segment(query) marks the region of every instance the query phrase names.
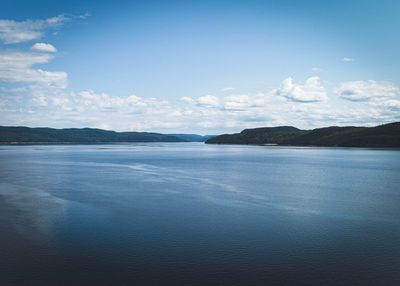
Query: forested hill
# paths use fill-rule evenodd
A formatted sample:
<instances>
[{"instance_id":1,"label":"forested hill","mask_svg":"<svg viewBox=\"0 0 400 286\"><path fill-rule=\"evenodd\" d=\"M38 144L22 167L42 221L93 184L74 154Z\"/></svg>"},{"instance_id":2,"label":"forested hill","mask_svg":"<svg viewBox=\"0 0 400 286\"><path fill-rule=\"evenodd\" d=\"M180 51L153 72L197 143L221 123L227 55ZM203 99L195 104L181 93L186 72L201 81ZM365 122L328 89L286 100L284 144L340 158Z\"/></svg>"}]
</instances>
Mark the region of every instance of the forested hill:
<instances>
[{"instance_id":1,"label":"forested hill","mask_svg":"<svg viewBox=\"0 0 400 286\"><path fill-rule=\"evenodd\" d=\"M293 127L288 126L276 127L270 127L250 129L246 129L239 133L233 134L225 134L214 137L206 141L207 144L272 144L288 146L332 146L355 147L400 147L400 122L396 122L374 127L329 127L310 130L303 130Z\"/></svg>"},{"instance_id":2,"label":"forested hill","mask_svg":"<svg viewBox=\"0 0 400 286\"><path fill-rule=\"evenodd\" d=\"M85 128L80 129L76 128L63 129L43 128L15 127L0 127L0 144L15 143L15 144L32 143L60 143L83 144L108 143L137 142L184 142L185 140L174 136L157 133L139 132L118 132L99 129Z\"/></svg>"}]
</instances>

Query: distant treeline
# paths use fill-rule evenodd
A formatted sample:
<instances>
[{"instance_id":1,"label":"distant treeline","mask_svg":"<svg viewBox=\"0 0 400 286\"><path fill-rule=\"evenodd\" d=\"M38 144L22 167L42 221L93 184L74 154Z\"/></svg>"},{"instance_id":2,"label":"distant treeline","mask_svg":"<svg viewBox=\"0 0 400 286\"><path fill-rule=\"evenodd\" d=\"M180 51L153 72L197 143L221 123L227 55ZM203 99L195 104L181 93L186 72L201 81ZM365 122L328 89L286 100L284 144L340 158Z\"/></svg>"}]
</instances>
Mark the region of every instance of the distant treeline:
<instances>
[{"instance_id":1,"label":"distant treeline","mask_svg":"<svg viewBox=\"0 0 400 286\"><path fill-rule=\"evenodd\" d=\"M374 127L333 127L319 128L311 130L302 130L291 126L271 127L267 127L251 129L246 129L239 133L233 134L226 134L213 137L206 141L207 144L272 144L288 146L332 146L355 147L400 147L400 122L396 122Z\"/></svg>"},{"instance_id":2,"label":"distant treeline","mask_svg":"<svg viewBox=\"0 0 400 286\"><path fill-rule=\"evenodd\" d=\"M246 129L239 133L215 136L207 135L204 136L195 134L166 134L146 132L119 132L90 128L71 128L65 129L43 128L15 127L0 127L0 144L38 144L42 143L57 144L61 143L70 144L89 144L112 143L147 142L205 142L208 144L270 144L286 146L332 146L355 147L400 147L400 122L396 122L374 127L333 127L319 128L311 130L302 130L291 126L269 127Z\"/></svg>"},{"instance_id":3,"label":"distant treeline","mask_svg":"<svg viewBox=\"0 0 400 286\"><path fill-rule=\"evenodd\" d=\"M80 129L76 128L63 129L43 128L13 127L0 127L0 143L14 143L19 144L28 143L58 143L85 144L108 143L137 142L184 142L187 140L174 136L157 133L141 132L119 132L88 128L84 128Z\"/></svg>"}]
</instances>

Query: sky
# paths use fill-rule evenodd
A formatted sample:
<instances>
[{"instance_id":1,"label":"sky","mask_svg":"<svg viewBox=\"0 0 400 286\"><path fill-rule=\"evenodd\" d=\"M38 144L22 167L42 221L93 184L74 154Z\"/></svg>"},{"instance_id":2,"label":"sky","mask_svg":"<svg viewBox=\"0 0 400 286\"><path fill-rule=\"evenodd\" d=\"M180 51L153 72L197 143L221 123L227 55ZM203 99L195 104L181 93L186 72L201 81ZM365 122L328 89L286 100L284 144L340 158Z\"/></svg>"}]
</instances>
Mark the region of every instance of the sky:
<instances>
[{"instance_id":1,"label":"sky","mask_svg":"<svg viewBox=\"0 0 400 286\"><path fill-rule=\"evenodd\" d=\"M77 1L42 1L0 0L0 125L9 126L53 127L57 128L90 127L123 131L150 131L168 133L188 133L215 134L240 131L245 128L287 125L308 129L319 127L352 125L371 126L400 120L400 1L375 0L329 1L300 0L250 1Z\"/></svg>"}]
</instances>

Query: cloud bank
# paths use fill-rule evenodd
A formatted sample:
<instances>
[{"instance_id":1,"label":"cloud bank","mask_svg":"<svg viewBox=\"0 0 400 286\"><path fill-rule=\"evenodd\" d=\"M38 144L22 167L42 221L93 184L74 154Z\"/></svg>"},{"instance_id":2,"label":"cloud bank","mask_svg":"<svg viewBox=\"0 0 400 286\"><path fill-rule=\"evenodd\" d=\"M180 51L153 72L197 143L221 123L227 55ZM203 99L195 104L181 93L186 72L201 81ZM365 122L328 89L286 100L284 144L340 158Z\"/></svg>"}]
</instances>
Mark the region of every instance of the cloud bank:
<instances>
[{"instance_id":1,"label":"cloud bank","mask_svg":"<svg viewBox=\"0 0 400 286\"><path fill-rule=\"evenodd\" d=\"M207 94L185 96L178 100L165 100L158 98L146 98L133 94L122 96L91 90L73 90L68 87L68 74L64 71L51 71L37 65L45 66L57 56L56 47L44 41L33 44L29 50L9 49L0 50L0 108L2 125L46 126L62 128L67 127L94 127L107 129L170 132L195 132L213 134L238 131L245 128L265 126L292 125L302 128L311 128L332 125L371 125L400 120L400 88L392 82L370 80L350 81L340 83L333 87L329 87L317 76L308 77L304 82L299 82L290 76L268 89L250 92L240 92L231 87L224 87L215 92ZM41 39L48 30L58 27L72 19L63 14L49 19L20 21L0 20L0 40L8 47L12 44ZM346 58L347 63L353 59Z\"/></svg>"}]
</instances>

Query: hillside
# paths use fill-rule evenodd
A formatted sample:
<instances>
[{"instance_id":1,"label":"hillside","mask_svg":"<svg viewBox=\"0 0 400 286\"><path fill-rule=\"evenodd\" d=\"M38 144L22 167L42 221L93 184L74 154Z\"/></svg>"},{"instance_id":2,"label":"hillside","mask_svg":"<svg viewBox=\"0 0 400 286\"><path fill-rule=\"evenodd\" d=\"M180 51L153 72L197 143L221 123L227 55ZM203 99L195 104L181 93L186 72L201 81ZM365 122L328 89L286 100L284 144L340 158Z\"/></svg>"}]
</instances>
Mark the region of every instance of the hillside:
<instances>
[{"instance_id":1,"label":"hillside","mask_svg":"<svg viewBox=\"0 0 400 286\"><path fill-rule=\"evenodd\" d=\"M284 126L279 127L267 127L251 129L246 129L239 133L235 134L226 134L214 137L206 141L206 143L211 144L279 144L283 141L287 140L295 136L300 135L305 132L294 127Z\"/></svg>"},{"instance_id":2,"label":"hillside","mask_svg":"<svg viewBox=\"0 0 400 286\"><path fill-rule=\"evenodd\" d=\"M217 136L206 141L207 144L271 144L293 146L332 146L355 147L400 147L400 122L396 122L374 127L329 127L310 130L301 130L294 127L285 126L281 127L270 127L250 129L246 129L239 133L233 134L226 134Z\"/></svg>"},{"instance_id":3,"label":"hillside","mask_svg":"<svg viewBox=\"0 0 400 286\"><path fill-rule=\"evenodd\" d=\"M119 132L103 130L99 129L87 128L78 129L78 128L63 129L43 128L15 127L0 127L0 144L14 143L18 144L29 143L67 143L80 144L109 143L136 142L184 142L185 140L177 137L158 133L138 132Z\"/></svg>"}]
</instances>

